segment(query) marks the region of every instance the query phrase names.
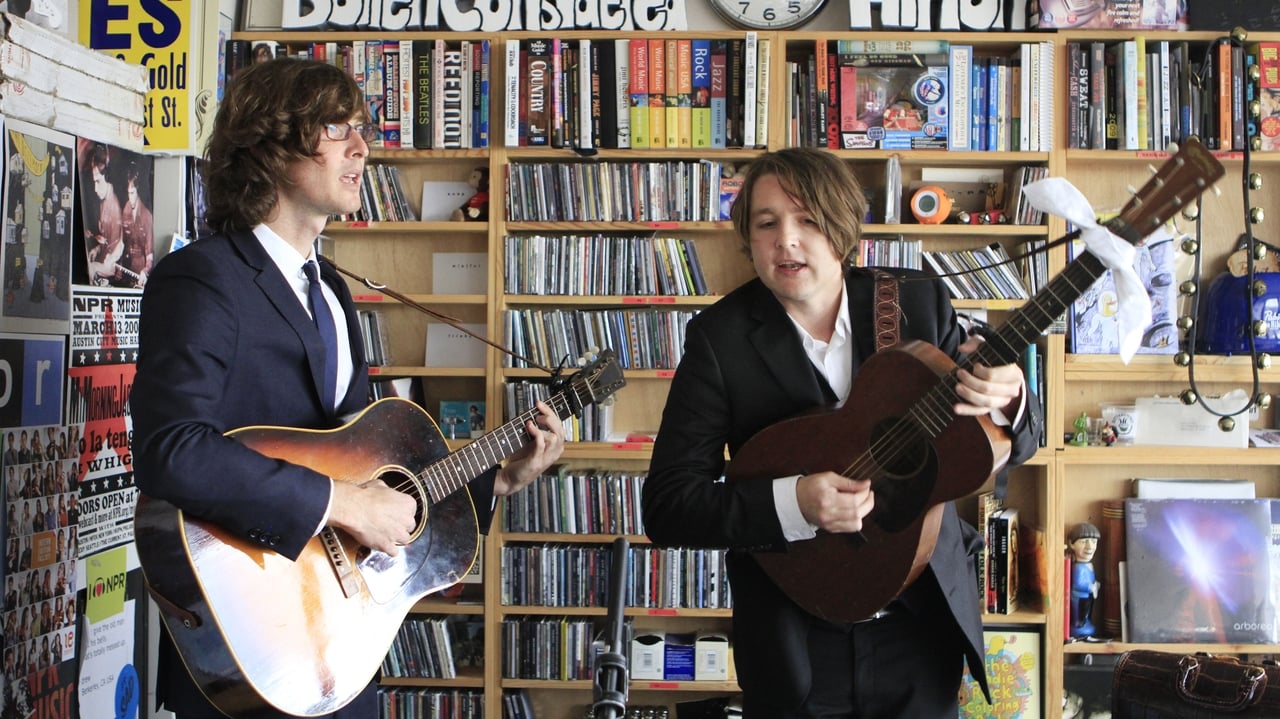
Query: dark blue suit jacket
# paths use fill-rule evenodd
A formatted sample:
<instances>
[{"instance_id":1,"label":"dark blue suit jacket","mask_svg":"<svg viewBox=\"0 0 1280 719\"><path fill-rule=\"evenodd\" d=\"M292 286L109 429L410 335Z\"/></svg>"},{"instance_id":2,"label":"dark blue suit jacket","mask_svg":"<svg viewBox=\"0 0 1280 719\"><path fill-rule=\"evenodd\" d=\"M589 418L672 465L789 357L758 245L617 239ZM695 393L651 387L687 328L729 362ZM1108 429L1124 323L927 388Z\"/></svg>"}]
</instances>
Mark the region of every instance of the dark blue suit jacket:
<instances>
[{"instance_id":1,"label":"dark blue suit jacket","mask_svg":"<svg viewBox=\"0 0 1280 719\"><path fill-rule=\"evenodd\" d=\"M747 692L754 688L795 706L809 693L811 672L807 638L810 622L821 622L786 597L745 550L784 550L786 545L774 505L771 480L715 482L724 473L726 445L731 456L757 432L783 419L833 402L833 396L813 367L784 308L758 278L735 290L688 323L683 357L673 380L643 493L643 517L647 535L657 543L731 548L728 563L734 598L734 648L737 671ZM982 630L974 557L981 544L980 535L947 503L929 568L903 595L909 609L955 630L974 676L984 678ZM900 282L901 340L925 340L955 359L965 336L940 281ZM850 270L847 281L854 350L854 372L874 352L873 279L865 270ZM1011 465L1036 452L1039 414L1031 402L1013 437Z\"/></svg>"}]
</instances>

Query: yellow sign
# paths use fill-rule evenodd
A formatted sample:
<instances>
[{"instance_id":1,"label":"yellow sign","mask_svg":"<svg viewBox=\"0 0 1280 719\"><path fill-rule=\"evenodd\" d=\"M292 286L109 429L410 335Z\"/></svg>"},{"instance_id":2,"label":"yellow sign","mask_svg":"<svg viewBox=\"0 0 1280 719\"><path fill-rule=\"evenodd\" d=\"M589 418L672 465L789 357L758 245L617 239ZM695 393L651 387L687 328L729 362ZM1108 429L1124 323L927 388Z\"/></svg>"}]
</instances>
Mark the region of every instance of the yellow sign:
<instances>
[{"instance_id":1,"label":"yellow sign","mask_svg":"<svg viewBox=\"0 0 1280 719\"><path fill-rule=\"evenodd\" d=\"M194 22L196 6L202 7L207 0L87 0L81 4L80 41L85 46L106 52L126 62L143 65L147 70L151 87L146 98L144 120L145 147L149 150L183 153L193 150L195 84L199 77L200 28Z\"/></svg>"}]
</instances>

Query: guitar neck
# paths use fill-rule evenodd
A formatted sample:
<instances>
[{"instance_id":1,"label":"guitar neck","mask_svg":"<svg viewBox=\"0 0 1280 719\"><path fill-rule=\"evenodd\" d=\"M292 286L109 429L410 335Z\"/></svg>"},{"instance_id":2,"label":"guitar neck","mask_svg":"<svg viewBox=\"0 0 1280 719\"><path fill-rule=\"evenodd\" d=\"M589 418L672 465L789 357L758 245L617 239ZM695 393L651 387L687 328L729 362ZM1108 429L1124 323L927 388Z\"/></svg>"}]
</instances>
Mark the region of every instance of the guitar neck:
<instances>
[{"instance_id":1,"label":"guitar neck","mask_svg":"<svg viewBox=\"0 0 1280 719\"><path fill-rule=\"evenodd\" d=\"M1086 250L1047 285L1042 291L1013 313L1006 323L987 339L961 366L968 369L975 363L997 366L1018 362L1027 347L1048 328L1105 273L1106 268L1096 256Z\"/></svg>"},{"instance_id":2,"label":"guitar neck","mask_svg":"<svg viewBox=\"0 0 1280 719\"><path fill-rule=\"evenodd\" d=\"M533 440L524 425L542 414L534 408L524 412L497 428L438 461L420 473L432 502L438 502L464 486L489 468L519 451ZM546 401L559 418L564 420L578 413L582 407L593 401L589 389L575 382L564 391L554 395Z\"/></svg>"}]
</instances>

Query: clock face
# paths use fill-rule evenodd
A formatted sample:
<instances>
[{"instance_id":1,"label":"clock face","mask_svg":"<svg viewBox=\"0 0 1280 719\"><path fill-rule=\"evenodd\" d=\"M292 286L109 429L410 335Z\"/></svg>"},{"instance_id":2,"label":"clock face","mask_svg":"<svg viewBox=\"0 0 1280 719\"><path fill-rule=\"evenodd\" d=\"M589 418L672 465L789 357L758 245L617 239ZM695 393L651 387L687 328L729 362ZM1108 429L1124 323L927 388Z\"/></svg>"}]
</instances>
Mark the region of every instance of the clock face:
<instances>
[{"instance_id":1,"label":"clock face","mask_svg":"<svg viewBox=\"0 0 1280 719\"><path fill-rule=\"evenodd\" d=\"M713 7L729 21L739 26L754 29L782 29L795 27L811 20L824 5L825 0L710 0Z\"/></svg>"}]
</instances>

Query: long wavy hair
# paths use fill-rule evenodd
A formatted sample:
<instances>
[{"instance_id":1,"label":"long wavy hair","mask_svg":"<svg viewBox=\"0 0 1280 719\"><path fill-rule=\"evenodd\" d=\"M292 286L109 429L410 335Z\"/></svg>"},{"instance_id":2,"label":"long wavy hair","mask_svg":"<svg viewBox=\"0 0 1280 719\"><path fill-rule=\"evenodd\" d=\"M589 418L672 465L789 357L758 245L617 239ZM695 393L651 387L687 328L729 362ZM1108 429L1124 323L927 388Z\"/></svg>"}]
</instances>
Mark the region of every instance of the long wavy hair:
<instances>
[{"instance_id":1,"label":"long wavy hair","mask_svg":"<svg viewBox=\"0 0 1280 719\"><path fill-rule=\"evenodd\" d=\"M832 153L813 148L789 148L759 156L748 165L743 185L731 208L731 218L744 252L750 255L750 210L754 186L763 177L770 175L776 176L784 191L807 209L842 261L847 263L858 246L862 221L867 211L867 201L858 179L850 166Z\"/></svg>"},{"instance_id":2,"label":"long wavy hair","mask_svg":"<svg viewBox=\"0 0 1280 719\"><path fill-rule=\"evenodd\" d=\"M204 181L207 194L206 220L211 228L223 231L246 231L264 221L278 201L278 188L289 185L289 167L298 160L314 157L325 124L349 122L354 117L367 122L368 113L360 87L345 71L323 62L290 58L281 58L255 64L240 71L228 85L214 121L213 130L205 151Z\"/></svg>"}]
</instances>

